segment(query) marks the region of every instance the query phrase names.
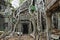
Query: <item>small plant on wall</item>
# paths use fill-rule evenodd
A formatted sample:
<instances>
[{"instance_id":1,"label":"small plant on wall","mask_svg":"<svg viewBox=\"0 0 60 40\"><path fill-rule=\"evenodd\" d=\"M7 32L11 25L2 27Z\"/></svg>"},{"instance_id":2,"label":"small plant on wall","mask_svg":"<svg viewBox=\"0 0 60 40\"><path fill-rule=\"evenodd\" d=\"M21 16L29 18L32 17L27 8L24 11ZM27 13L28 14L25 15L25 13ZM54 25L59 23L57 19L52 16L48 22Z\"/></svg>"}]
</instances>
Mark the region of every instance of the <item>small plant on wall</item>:
<instances>
[{"instance_id":1,"label":"small plant on wall","mask_svg":"<svg viewBox=\"0 0 60 40\"><path fill-rule=\"evenodd\" d=\"M33 13L36 9L34 5L31 5L30 7L30 11Z\"/></svg>"}]
</instances>

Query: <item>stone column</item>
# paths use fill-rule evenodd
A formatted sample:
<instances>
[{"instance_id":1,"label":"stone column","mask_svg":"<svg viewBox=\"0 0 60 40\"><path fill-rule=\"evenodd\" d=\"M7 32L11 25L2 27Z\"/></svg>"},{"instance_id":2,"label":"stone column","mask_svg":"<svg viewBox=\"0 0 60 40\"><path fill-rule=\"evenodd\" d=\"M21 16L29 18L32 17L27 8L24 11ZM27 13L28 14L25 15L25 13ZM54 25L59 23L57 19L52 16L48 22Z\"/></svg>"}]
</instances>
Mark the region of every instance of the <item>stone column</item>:
<instances>
[{"instance_id":1,"label":"stone column","mask_svg":"<svg viewBox=\"0 0 60 40\"><path fill-rule=\"evenodd\" d=\"M46 26L47 38L48 39L50 39L50 32L52 27L51 23L52 25L51 13L46 13L46 15L47 20L45 21L47 21ZM47 14L51 14L49 15L47 15Z\"/></svg>"},{"instance_id":2,"label":"stone column","mask_svg":"<svg viewBox=\"0 0 60 40\"><path fill-rule=\"evenodd\" d=\"M21 32L21 29L22 25L19 21L18 28L18 32Z\"/></svg>"}]
</instances>

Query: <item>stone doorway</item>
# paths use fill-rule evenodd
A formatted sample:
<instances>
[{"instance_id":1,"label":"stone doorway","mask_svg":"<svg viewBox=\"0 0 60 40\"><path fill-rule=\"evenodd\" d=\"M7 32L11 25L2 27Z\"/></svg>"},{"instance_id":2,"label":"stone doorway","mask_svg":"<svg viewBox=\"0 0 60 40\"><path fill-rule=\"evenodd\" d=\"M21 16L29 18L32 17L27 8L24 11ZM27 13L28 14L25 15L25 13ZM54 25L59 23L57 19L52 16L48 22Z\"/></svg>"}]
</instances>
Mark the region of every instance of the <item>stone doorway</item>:
<instances>
[{"instance_id":1,"label":"stone doorway","mask_svg":"<svg viewBox=\"0 0 60 40\"><path fill-rule=\"evenodd\" d=\"M28 34L28 28L29 30L28 25L27 23L23 23L22 25L23 29L23 34Z\"/></svg>"}]
</instances>

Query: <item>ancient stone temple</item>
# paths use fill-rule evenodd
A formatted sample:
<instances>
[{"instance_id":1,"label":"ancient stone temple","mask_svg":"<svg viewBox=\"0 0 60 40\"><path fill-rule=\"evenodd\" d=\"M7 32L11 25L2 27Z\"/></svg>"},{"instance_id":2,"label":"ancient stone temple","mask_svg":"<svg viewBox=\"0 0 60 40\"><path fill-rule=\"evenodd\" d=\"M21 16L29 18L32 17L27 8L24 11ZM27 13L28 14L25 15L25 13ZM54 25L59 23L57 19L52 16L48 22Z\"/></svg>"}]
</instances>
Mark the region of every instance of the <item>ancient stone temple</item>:
<instances>
[{"instance_id":1,"label":"ancient stone temple","mask_svg":"<svg viewBox=\"0 0 60 40\"><path fill-rule=\"evenodd\" d=\"M12 8L11 4L10 3L5 1L6 0L0 0L0 27L1 29L0 30L3 31L6 27L10 26L7 24L9 24L9 20L8 15L10 15L12 12L11 8ZM10 9L10 10L9 11L9 9ZM6 14L7 14L7 15L6 16Z\"/></svg>"},{"instance_id":2,"label":"ancient stone temple","mask_svg":"<svg viewBox=\"0 0 60 40\"><path fill-rule=\"evenodd\" d=\"M32 19L30 14L29 11L28 6L29 8L28 1L27 1L22 4L24 5L22 5L18 8L19 9L15 11L15 17L20 10L19 17L19 22L17 26L15 31L18 32L22 32L22 34L31 34L33 32L34 28L33 24L31 20Z\"/></svg>"},{"instance_id":3,"label":"ancient stone temple","mask_svg":"<svg viewBox=\"0 0 60 40\"><path fill-rule=\"evenodd\" d=\"M21 0L22 1L24 2L18 5L20 6L18 8L14 8L14 11L13 8L9 2L7 2L7 0L6 1L2 0L4 1L0 0L0 29L1 27L0 31L1 31L5 32L1 34L3 35L0 36L0 39L7 40L60 40L60 0L23 0L25 1Z\"/></svg>"}]
</instances>

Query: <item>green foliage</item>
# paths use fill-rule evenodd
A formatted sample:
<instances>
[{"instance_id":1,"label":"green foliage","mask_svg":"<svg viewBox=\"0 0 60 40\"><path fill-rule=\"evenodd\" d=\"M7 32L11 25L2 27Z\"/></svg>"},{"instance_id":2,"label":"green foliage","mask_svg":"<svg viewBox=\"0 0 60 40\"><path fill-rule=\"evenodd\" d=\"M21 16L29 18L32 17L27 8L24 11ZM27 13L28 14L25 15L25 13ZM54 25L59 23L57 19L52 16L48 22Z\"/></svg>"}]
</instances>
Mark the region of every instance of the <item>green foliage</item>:
<instances>
[{"instance_id":1,"label":"green foliage","mask_svg":"<svg viewBox=\"0 0 60 40\"><path fill-rule=\"evenodd\" d=\"M24 0L20 0L20 3L23 3Z\"/></svg>"},{"instance_id":2,"label":"green foliage","mask_svg":"<svg viewBox=\"0 0 60 40\"><path fill-rule=\"evenodd\" d=\"M32 10L29 11L34 12L36 10L35 6L31 5L30 9Z\"/></svg>"},{"instance_id":3,"label":"green foliage","mask_svg":"<svg viewBox=\"0 0 60 40\"><path fill-rule=\"evenodd\" d=\"M13 0L9 0L10 4Z\"/></svg>"}]
</instances>

